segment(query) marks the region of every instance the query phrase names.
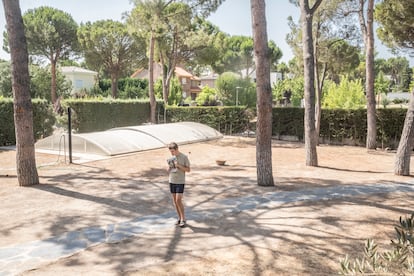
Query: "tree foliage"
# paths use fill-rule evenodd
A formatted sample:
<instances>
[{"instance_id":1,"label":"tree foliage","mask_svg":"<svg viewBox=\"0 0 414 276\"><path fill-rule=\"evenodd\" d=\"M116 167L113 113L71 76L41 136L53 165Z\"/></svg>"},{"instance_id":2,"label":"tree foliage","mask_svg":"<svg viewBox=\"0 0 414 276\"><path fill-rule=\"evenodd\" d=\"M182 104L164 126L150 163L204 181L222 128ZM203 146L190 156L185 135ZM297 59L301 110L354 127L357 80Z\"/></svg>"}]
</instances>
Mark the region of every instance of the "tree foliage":
<instances>
[{"instance_id":1,"label":"tree foliage","mask_svg":"<svg viewBox=\"0 0 414 276\"><path fill-rule=\"evenodd\" d=\"M393 49L414 50L414 16L413 18L414 10L414 2L411 0L385 0L376 5L375 18L379 25L377 32L378 36L385 44Z\"/></svg>"},{"instance_id":2,"label":"tree foliage","mask_svg":"<svg viewBox=\"0 0 414 276\"><path fill-rule=\"evenodd\" d=\"M30 92L31 98L37 98L46 99L49 101L51 101L50 85L52 76L49 67L44 67L34 64L29 65L30 81ZM0 94L4 97L12 97L12 84L11 65L9 61L0 62ZM69 96L71 90L71 86L60 71L56 71L56 75L57 91L57 95L64 97Z\"/></svg>"},{"instance_id":3,"label":"tree foliage","mask_svg":"<svg viewBox=\"0 0 414 276\"><path fill-rule=\"evenodd\" d=\"M202 18L196 17L192 25L192 31L190 31L196 35L190 39L197 43L192 47L193 50L192 55L187 58L186 63L191 69L194 73L198 74L205 71L205 69L209 70L211 67L216 73L220 73L224 72L220 68L223 50L224 41L226 40L227 36L226 34L222 32L219 28L210 22Z\"/></svg>"},{"instance_id":4,"label":"tree foliage","mask_svg":"<svg viewBox=\"0 0 414 276\"><path fill-rule=\"evenodd\" d=\"M339 83L341 75L351 75L360 63L360 49L357 47L350 44L346 41L341 39L329 39L319 43L325 45L320 47L320 55L318 58L320 68L326 68L327 78L336 82Z\"/></svg>"},{"instance_id":5,"label":"tree foliage","mask_svg":"<svg viewBox=\"0 0 414 276\"><path fill-rule=\"evenodd\" d=\"M81 25L78 31L78 37L80 45L83 50L87 64L96 70L103 68L111 78L112 84L112 97L115 98L118 96L117 83L120 76L125 72L142 64L145 59L145 43L136 36L129 33L126 25L120 22L109 20L101 20L93 23L89 22Z\"/></svg>"},{"instance_id":6,"label":"tree foliage","mask_svg":"<svg viewBox=\"0 0 414 276\"><path fill-rule=\"evenodd\" d=\"M167 102L168 105L178 105L182 104L184 100L183 98L182 87L180 83L178 78L174 77L169 84L170 85L169 90L170 91L169 96ZM163 87L162 80L158 79L156 83L154 88L156 96L159 100L163 98Z\"/></svg>"},{"instance_id":7,"label":"tree foliage","mask_svg":"<svg viewBox=\"0 0 414 276\"><path fill-rule=\"evenodd\" d=\"M409 91L409 86L412 80L412 76L413 72L412 68L411 68L408 60L404 57L392 57L387 60L386 65L386 69L385 73L391 77L391 84L390 88L396 92L405 91Z\"/></svg>"},{"instance_id":8,"label":"tree foliage","mask_svg":"<svg viewBox=\"0 0 414 276\"><path fill-rule=\"evenodd\" d=\"M220 101L225 105L236 105L236 101L238 105L245 105L249 107L256 107L256 88L255 84L251 82L249 78L242 78L237 74L233 72L225 72L219 76L219 77L216 81L217 96Z\"/></svg>"},{"instance_id":9,"label":"tree foliage","mask_svg":"<svg viewBox=\"0 0 414 276\"><path fill-rule=\"evenodd\" d=\"M54 104L57 100L56 75L56 69L59 59L63 58L67 58L77 51L77 38L76 34L78 26L70 14L54 8L44 6L34 9L28 10L23 16L25 28L25 34L27 38L28 49L29 55L39 59L41 62L45 59L49 61L51 66L51 72L52 76L51 83L51 99Z\"/></svg>"},{"instance_id":10,"label":"tree foliage","mask_svg":"<svg viewBox=\"0 0 414 276\"><path fill-rule=\"evenodd\" d=\"M180 54L186 52L179 46L184 40L184 35L183 30L188 30L188 26L187 21L191 22L194 16L204 17L216 9L222 2L222 0L195 0L177 1L173 0L169 1L163 0L134 0L135 7L128 17L128 23L131 28L135 30L148 40L148 51L149 91L151 110L151 121L155 124L155 117L156 105L154 87L154 71L153 67L154 63L156 42L158 43L158 59L161 63L163 68L163 97L165 104L169 96L169 83L174 73L175 68L179 61ZM187 40L188 41L204 41L197 39Z\"/></svg>"},{"instance_id":11,"label":"tree foliage","mask_svg":"<svg viewBox=\"0 0 414 276\"><path fill-rule=\"evenodd\" d=\"M243 76L250 76L254 72L255 68L253 45L253 38L246 36L236 35L234 36L226 36L223 41L220 49L220 57L212 67L216 72L221 73L229 71L235 72ZM276 69L279 61L282 56L282 51L273 40L268 42L269 54L269 59L272 69Z\"/></svg>"},{"instance_id":12,"label":"tree foliage","mask_svg":"<svg viewBox=\"0 0 414 276\"><path fill-rule=\"evenodd\" d=\"M29 66L30 78L30 90L32 98L38 98L50 100L51 102L50 85L52 77L49 67L44 67L37 65L33 64ZM57 95L61 96L61 97L65 98L69 97L72 87L71 83L67 81L61 72L57 70L56 75L56 87Z\"/></svg>"},{"instance_id":13,"label":"tree foliage","mask_svg":"<svg viewBox=\"0 0 414 276\"><path fill-rule=\"evenodd\" d=\"M386 94L389 92L390 82L385 76L383 72L381 70L377 75L375 81L375 93L378 95L382 94Z\"/></svg>"}]
</instances>

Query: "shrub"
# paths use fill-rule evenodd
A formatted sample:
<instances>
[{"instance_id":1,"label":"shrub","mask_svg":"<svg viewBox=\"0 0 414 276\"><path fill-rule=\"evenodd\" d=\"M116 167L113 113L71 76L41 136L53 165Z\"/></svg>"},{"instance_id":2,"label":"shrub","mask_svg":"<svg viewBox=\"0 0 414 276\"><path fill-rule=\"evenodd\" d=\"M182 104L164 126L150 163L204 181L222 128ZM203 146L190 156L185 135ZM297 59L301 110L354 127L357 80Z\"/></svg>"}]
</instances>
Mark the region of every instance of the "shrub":
<instances>
[{"instance_id":1,"label":"shrub","mask_svg":"<svg viewBox=\"0 0 414 276\"><path fill-rule=\"evenodd\" d=\"M217 99L216 101L217 96L217 92L216 89L205 86L199 94L196 99L197 104L201 106L201 105L206 106L213 106L217 105Z\"/></svg>"},{"instance_id":2,"label":"shrub","mask_svg":"<svg viewBox=\"0 0 414 276\"><path fill-rule=\"evenodd\" d=\"M331 108L354 109L364 107L365 103L364 92L363 86L360 80L350 80L346 77L341 79L340 85L338 85L332 82L328 85L327 91L323 98L322 106L326 108Z\"/></svg>"},{"instance_id":3,"label":"shrub","mask_svg":"<svg viewBox=\"0 0 414 276\"><path fill-rule=\"evenodd\" d=\"M413 275L414 271L414 212L411 216L404 219L400 216L399 223L400 224L395 226L396 236L397 240L391 240L392 249L382 253L378 252L377 244L372 240L368 239L365 245L364 254L362 258L351 261L347 255L340 263L341 269L340 273L344 275L385 275Z\"/></svg>"},{"instance_id":4,"label":"shrub","mask_svg":"<svg viewBox=\"0 0 414 276\"><path fill-rule=\"evenodd\" d=\"M304 97L304 81L302 77L298 78L290 79L286 79L276 82L272 88L272 92L274 100L280 103L283 101L284 94L286 91L290 91L291 95L290 96L290 101L293 107L299 107L301 106L301 102Z\"/></svg>"}]
</instances>

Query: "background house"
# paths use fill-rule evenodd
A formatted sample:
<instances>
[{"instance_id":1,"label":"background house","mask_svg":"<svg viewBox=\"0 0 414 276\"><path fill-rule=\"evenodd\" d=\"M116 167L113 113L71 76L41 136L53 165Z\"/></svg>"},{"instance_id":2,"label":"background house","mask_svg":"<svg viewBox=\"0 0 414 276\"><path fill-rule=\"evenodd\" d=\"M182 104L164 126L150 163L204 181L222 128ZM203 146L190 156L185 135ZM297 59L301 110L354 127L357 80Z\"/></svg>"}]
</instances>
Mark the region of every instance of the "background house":
<instances>
[{"instance_id":1,"label":"background house","mask_svg":"<svg viewBox=\"0 0 414 276\"><path fill-rule=\"evenodd\" d=\"M282 74L278 72L270 72L270 80L271 86L275 85L277 82L282 80ZM242 78L250 77L248 78L250 78L252 82L256 82L256 71L255 69L249 73L247 76L246 71L247 70L242 70L241 72Z\"/></svg>"},{"instance_id":2,"label":"background house","mask_svg":"<svg viewBox=\"0 0 414 276\"><path fill-rule=\"evenodd\" d=\"M177 77L182 88L183 98L191 97L191 100L195 100L195 99L201 91L200 82L200 78L192 74L181 67L176 66L175 69L175 77ZM149 73L147 69L140 68L131 75L131 78L148 79L148 75ZM162 77L162 71L161 65L157 63L158 64L154 64L154 81Z\"/></svg>"},{"instance_id":3,"label":"background house","mask_svg":"<svg viewBox=\"0 0 414 276\"><path fill-rule=\"evenodd\" d=\"M73 95L74 94L79 93L84 90L88 90L94 87L97 81L97 77L98 73L97 72L78 67L72 66L62 66L61 69L62 74L64 75L67 81L71 82L72 86L71 94Z\"/></svg>"},{"instance_id":4,"label":"background house","mask_svg":"<svg viewBox=\"0 0 414 276\"><path fill-rule=\"evenodd\" d=\"M211 88L216 88L215 83L218 78L219 75L216 73L210 73L210 74L203 76L200 77L200 83L201 87L209 86L207 87Z\"/></svg>"}]
</instances>

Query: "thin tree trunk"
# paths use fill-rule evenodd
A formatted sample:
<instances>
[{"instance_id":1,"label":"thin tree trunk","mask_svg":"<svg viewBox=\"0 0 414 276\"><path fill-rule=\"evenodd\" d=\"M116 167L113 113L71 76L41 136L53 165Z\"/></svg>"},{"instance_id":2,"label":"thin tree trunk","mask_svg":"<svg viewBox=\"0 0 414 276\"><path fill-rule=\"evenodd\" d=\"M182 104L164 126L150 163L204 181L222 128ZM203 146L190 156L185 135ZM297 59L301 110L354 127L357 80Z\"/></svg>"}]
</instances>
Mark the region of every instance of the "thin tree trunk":
<instances>
[{"instance_id":1,"label":"thin tree trunk","mask_svg":"<svg viewBox=\"0 0 414 276\"><path fill-rule=\"evenodd\" d=\"M16 158L17 178L20 186L27 186L39 184L39 179L36 166L34 142L33 121L33 109L30 94L29 84L30 80L28 66L28 56L26 38L24 32L24 27L19 2L15 0L3 0L3 4L5 13L11 57L12 71L12 81L14 105L14 117L16 140Z\"/></svg>"},{"instance_id":2,"label":"thin tree trunk","mask_svg":"<svg viewBox=\"0 0 414 276\"><path fill-rule=\"evenodd\" d=\"M155 39L153 33L151 33L150 41L149 54L149 88L150 108L150 117L151 123L155 124L156 122L156 102L154 88L154 49Z\"/></svg>"},{"instance_id":3,"label":"thin tree trunk","mask_svg":"<svg viewBox=\"0 0 414 276\"><path fill-rule=\"evenodd\" d=\"M316 146L317 146L315 123L315 87L314 56L314 51L312 33L312 26L313 14L317 7L322 1L317 1L312 9L309 8L309 4L307 0L300 0L301 13L302 35L304 70L304 79L305 101L305 113L304 117L305 139L306 163L307 166L318 166L318 162Z\"/></svg>"},{"instance_id":4,"label":"thin tree trunk","mask_svg":"<svg viewBox=\"0 0 414 276\"><path fill-rule=\"evenodd\" d=\"M117 98L118 90L118 77L116 73L111 73L111 88L112 98L116 99Z\"/></svg>"},{"instance_id":5,"label":"thin tree trunk","mask_svg":"<svg viewBox=\"0 0 414 276\"><path fill-rule=\"evenodd\" d=\"M57 100L57 90L56 73L56 61L52 59L51 62L51 98L52 104L55 104Z\"/></svg>"},{"instance_id":6,"label":"thin tree trunk","mask_svg":"<svg viewBox=\"0 0 414 276\"><path fill-rule=\"evenodd\" d=\"M373 17L374 9L374 0L368 0L367 17L367 21L365 24L364 10L365 0L360 0L359 14L359 18L364 40L365 47L366 63L366 83L367 113L367 134L366 149L376 149L376 104L374 89L374 83L375 79L374 72L374 32L373 27L374 21Z\"/></svg>"},{"instance_id":7,"label":"thin tree trunk","mask_svg":"<svg viewBox=\"0 0 414 276\"><path fill-rule=\"evenodd\" d=\"M325 62L323 65L321 76L318 72L316 75L317 82L316 89L317 87L316 93L317 101L316 99L315 114L315 126L316 140L318 146L319 144L320 129L321 119L322 110L321 105L322 94L324 83L324 81L326 77L327 65ZM318 69L317 67L316 70Z\"/></svg>"},{"instance_id":8,"label":"thin tree trunk","mask_svg":"<svg viewBox=\"0 0 414 276\"><path fill-rule=\"evenodd\" d=\"M256 149L257 177L259 186L273 186L274 182L272 170L272 145L271 141L272 135L272 98L270 78L270 63L266 25L265 4L265 0L251 0L252 25L253 31L254 49L256 64L257 94L257 126Z\"/></svg>"},{"instance_id":9,"label":"thin tree trunk","mask_svg":"<svg viewBox=\"0 0 414 276\"><path fill-rule=\"evenodd\" d=\"M163 98L166 105L168 104L168 100L170 93L170 87L171 79L174 75L175 73L175 69L177 65L177 56L176 51L177 45L177 34L175 33L173 37L172 45L173 49L172 49L171 53L173 53L168 60L168 65L167 63L161 49L160 50L160 57L163 69L162 74Z\"/></svg>"},{"instance_id":10,"label":"thin tree trunk","mask_svg":"<svg viewBox=\"0 0 414 276\"><path fill-rule=\"evenodd\" d=\"M395 175L402 175L406 176L410 175L410 164L411 154L413 149L414 143L414 89L412 90L408 109L406 115L403 129L401 137L395 158L394 171Z\"/></svg>"},{"instance_id":11,"label":"thin tree trunk","mask_svg":"<svg viewBox=\"0 0 414 276\"><path fill-rule=\"evenodd\" d=\"M316 84L316 89L315 116L315 133L316 145L319 145L319 132L320 128L321 108L321 97L322 95L320 87L319 70L319 63L318 59L319 51L319 39L320 31L319 33L320 25L321 24L318 24L318 28L316 32L315 42L314 49L314 69Z\"/></svg>"},{"instance_id":12,"label":"thin tree trunk","mask_svg":"<svg viewBox=\"0 0 414 276\"><path fill-rule=\"evenodd\" d=\"M318 23L316 33L315 43L314 50L314 64L315 68L314 68L316 84L316 92L315 115L315 133L316 145L319 145L320 128L321 118L321 106L322 92L324 81L326 74L326 67L327 69L326 63L323 63L323 67L321 71L321 76L320 73L318 56L319 58L319 47L320 29L321 25L322 24Z\"/></svg>"}]
</instances>

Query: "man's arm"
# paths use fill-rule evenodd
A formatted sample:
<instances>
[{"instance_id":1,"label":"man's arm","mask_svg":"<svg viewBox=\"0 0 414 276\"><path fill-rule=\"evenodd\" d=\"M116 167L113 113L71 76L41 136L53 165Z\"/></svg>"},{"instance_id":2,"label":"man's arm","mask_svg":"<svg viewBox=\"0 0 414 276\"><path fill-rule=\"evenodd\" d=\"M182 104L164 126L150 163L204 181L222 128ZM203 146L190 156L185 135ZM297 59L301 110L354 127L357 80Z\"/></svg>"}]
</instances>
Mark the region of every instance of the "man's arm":
<instances>
[{"instance_id":1,"label":"man's arm","mask_svg":"<svg viewBox=\"0 0 414 276\"><path fill-rule=\"evenodd\" d=\"M190 172L190 168L188 165L188 167L183 165L177 164L176 165L177 169L179 169L185 172Z\"/></svg>"}]
</instances>

